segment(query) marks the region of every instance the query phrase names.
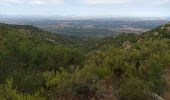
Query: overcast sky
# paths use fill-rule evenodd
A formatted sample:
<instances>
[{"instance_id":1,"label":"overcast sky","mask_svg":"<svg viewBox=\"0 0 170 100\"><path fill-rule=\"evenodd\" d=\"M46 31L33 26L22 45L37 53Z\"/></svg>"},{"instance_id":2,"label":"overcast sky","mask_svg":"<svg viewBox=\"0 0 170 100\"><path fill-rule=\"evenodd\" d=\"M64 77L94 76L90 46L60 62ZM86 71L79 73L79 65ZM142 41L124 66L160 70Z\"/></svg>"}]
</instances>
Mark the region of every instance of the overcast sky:
<instances>
[{"instance_id":1,"label":"overcast sky","mask_svg":"<svg viewBox=\"0 0 170 100\"><path fill-rule=\"evenodd\" d=\"M139 17L165 17L170 16L170 0L0 0L0 15L37 15L50 16L54 15L67 16L120 16Z\"/></svg>"}]
</instances>

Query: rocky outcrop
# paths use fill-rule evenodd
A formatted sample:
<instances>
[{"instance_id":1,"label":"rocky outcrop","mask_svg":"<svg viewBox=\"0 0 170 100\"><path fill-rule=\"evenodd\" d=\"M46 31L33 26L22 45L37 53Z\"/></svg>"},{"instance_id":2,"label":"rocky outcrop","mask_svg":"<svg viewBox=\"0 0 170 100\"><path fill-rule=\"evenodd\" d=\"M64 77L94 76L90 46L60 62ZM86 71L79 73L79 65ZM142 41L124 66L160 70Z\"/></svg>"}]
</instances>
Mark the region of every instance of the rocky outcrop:
<instances>
[{"instance_id":1,"label":"rocky outcrop","mask_svg":"<svg viewBox=\"0 0 170 100\"><path fill-rule=\"evenodd\" d=\"M145 40L141 39L140 39L136 42L139 43L141 43Z\"/></svg>"},{"instance_id":2,"label":"rocky outcrop","mask_svg":"<svg viewBox=\"0 0 170 100\"><path fill-rule=\"evenodd\" d=\"M169 26L166 28L167 32L170 32L170 26Z\"/></svg>"},{"instance_id":3,"label":"rocky outcrop","mask_svg":"<svg viewBox=\"0 0 170 100\"><path fill-rule=\"evenodd\" d=\"M155 31L154 36L158 36L159 34L160 33L156 32Z\"/></svg>"},{"instance_id":4,"label":"rocky outcrop","mask_svg":"<svg viewBox=\"0 0 170 100\"><path fill-rule=\"evenodd\" d=\"M32 35L30 31L29 30L19 29L19 32L22 33L23 37L32 37Z\"/></svg>"},{"instance_id":5,"label":"rocky outcrop","mask_svg":"<svg viewBox=\"0 0 170 100\"><path fill-rule=\"evenodd\" d=\"M45 38L50 42L56 43L56 41L50 38Z\"/></svg>"},{"instance_id":6,"label":"rocky outcrop","mask_svg":"<svg viewBox=\"0 0 170 100\"><path fill-rule=\"evenodd\" d=\"M123 48L126 50L130 50L131 48L132 47L130 42L129 41L125 41L123 44Z\"/></svg>"},{"instance_id":7,"label":"rocky outcrop","mask_svg":"<svg viewBox=\"0 0 170 100\"><path fill-rule=\"evenodd\" d=\"M163 98L159 96L155 93L151 93L153 94L151 95L154 100L165 100Z\"/></svg>"},{"instance_id":8,"label":"rocky outcrop","mask_svg":"<svg viewBox=\"0 0 170 100\"><path fill-rule=\"evenodd\" d=\"M166 28L163 26L162 25L161 30L164 30Z\"/></svg>"}]
</instances>

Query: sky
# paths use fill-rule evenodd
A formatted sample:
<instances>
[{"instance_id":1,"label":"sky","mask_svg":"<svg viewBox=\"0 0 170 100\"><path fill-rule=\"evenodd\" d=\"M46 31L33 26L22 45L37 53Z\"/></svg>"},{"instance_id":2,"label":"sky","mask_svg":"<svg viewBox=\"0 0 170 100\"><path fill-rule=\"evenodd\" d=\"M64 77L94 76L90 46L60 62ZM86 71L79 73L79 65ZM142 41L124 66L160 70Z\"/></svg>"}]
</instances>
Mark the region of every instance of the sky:
<instances>
[{"instance_id":1,"label":"sky","mask_svg":"<svg viewBox=\"0 0 170 100\"><path fill-rule=\"evenodd\" d=\"M28 16L106 16L129 17L169 17L170 15L170 0L0 0L0 15L12 15L21 16L19 15Z\"/></svg>"}]
</instances>

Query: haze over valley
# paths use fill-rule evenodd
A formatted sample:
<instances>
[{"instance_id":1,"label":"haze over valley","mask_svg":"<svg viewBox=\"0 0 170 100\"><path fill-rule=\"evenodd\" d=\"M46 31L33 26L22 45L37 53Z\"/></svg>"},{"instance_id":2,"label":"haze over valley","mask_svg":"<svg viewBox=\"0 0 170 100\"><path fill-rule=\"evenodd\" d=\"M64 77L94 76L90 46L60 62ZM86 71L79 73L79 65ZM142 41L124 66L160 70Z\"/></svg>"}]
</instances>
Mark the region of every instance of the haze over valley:
<instances>
[{"instance_id":1,"label":"haze over valley","mask_svg":"<svg viewBox=\"0 0 170 100\"><path fill-rule=\"evenodd\" d=\"M12 24L28 25L32 25L39 28L43 29L56 34L60 34L73 39L83 39L85 40L91 38L102 38L112 36L118 34L124 33L128 33L141 34L142 33L150 30L157 27L158 26L168 22L169 19L167 18L127 18L129 17L121 18L101 18L89 17L91 18L85 17L75 17L77 16L69 17L59 17L55 16L57 17L40 17L18 18L10 18L12 17L2 18L0 21L1 22Z\"/></svg>"}]
</instances>

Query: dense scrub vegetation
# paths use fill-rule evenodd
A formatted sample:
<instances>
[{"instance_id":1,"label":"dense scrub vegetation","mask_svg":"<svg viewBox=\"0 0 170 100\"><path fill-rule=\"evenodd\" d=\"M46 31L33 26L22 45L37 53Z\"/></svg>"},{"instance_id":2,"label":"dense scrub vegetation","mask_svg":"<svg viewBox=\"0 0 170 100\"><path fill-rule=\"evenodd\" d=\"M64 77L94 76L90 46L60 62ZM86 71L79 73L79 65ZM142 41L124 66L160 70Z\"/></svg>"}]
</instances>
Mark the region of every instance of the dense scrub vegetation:
<instances>
[{"instance_id":1,"label":"dense scrub vegetation","mask_svg":"<svg viewBox=\"0 0 170 100\"><path fill-rule=\"evenodd\" d=\"M166 88L166 81L162 77L164 69L168 68L170 65L170 39L167 35L170 31L167 30L168 24L164 28L159 28L153 31L148 32L141 35L128 34L121 34L115 37L101 40L100 42L94 41L94 43L91 41L84 44L85 47L80 46L77 48L71 45L69 41L59 37L52 35L49 33L47 34L43 31L30 26L13 26L2 24L0 27L0 99L3 100L93 100L114 100L118 99L123 100L154 100L152 96L153 93L160 95L162 95ZM40 35L37 36L32 35L34 32ZM149 35L156 32L157 32L158 30L158 34ZM88 45L90 48L84 48ZM35 32L31 30L35 28ZM164 34L160 33L163 31Z\"/></svg>"}]
</instances>

